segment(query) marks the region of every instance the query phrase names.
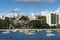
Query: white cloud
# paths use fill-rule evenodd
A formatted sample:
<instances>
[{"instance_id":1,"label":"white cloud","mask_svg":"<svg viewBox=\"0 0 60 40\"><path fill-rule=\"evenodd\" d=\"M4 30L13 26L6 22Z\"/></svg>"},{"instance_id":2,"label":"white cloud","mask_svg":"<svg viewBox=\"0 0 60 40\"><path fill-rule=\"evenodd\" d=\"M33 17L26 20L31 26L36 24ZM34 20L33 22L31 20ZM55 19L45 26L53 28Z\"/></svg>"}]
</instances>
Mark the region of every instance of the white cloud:
<instances>
[{"instance_id":1,"label":"white cloud","mask_svg":"<svg viewBox=\"0 0 60 40\"><path fill-rule=\"evenodd\" d=\"M19 13L20 12L19 8L16 8L12 10L13 13L17 13L18 12Z\"/></svg>"},{"instance_id":2,"label":"white cloud","mask_svg":"<svg viewBox=\"0 0 60 40\"><path fill-rule=\"evenodd\" d=\"M12 13L2 12L1 14L0 12L0 16L11 17L15 14Z\"/></svg>"},{"instance_id":3,"label":"white cloud","mask_svg":"<svg viewBox=\"0 0 60 40\"><path fill-rule=\"evenodd\" d=\"M5 12L2 12L1 11L0 16L4 16L8 13Z\"/></svg>"},{"instance_id":4,"label":"white cloud","mask_svg":"<svg viewBox=\"0 0 60 40\"><path fill-rule=\"evenodd\" d=\"M5 15L8 17L12 17L17 16L19 15L16 13L9 13ZM20 15L22 14L20 13L18 14Z\"/></svg>"},{"instance_id":5,"label":"white cloud","mask_svg":"<svg viewBox=\"0 0 60 40\"><path fill-rule=\"evenodd\" d=\"M45 10L38 13L35 13L33 12L28 15L32 14L39 15L47 16L46 15L46 14L51 13L55 13L60 14L60 7L57 8L57 9L53 11ZM0 12L0 16L5 16L10 17L17 16L17 13L12 12L8 13L6 12L2 12L1 14ZM26 14L23 12L19 12L19 16L20 14L21 16ZM19 9L14 9L17 10Z\"/></svg>"},{"instance_id":6,"label":"white cloud","mask_svg":"<svg viewBox=\"0 0 60 40\"><path fill-rule=\"evenodd\" d=\"M48 15L49 11L47 10L43 11L40 12L41 15L46 16L47 13Z\"/></svg>"},{"instance_id":7,"label":"white cloud","mask_svg":"<svg viewBox=\"0 0 60 40\"><path fill-rule=\"evenodd\" d=\"M40 15L46 16L46 14L51 13L56 14L60 14L60 8L59 6L56 10L52 11L47 10L39 12L42 14Z\"/></svg>"},{"instance_id":8,"label":"white cloud","mask_svg":"<svg viewBox=\"0 0 60 40\"><path fill-rule=\"evenodd\" d=\"M59 6L56 10L52 11L54 14L60 14L60 8Z\"/></svg>"},{"instance_id":9,"label":"white cloud","mask_svg":"<svg viewBox=\"0 0 60 40\"><path fill-rule=\"evenodd\" d=\"M60 11L60 7L58 7L56 11L53 12L57 12L59 15Z\"/></svg>"},{"instance_id":10,"label":"white cloud","mask_svg":"<svg viewBox=\"0 0 60 40\"><path fill-rule=\"evenodd\" d=\"M2 12L4 13L0 13L0 16L11 17L17 16L17 14L15 13L10 13L4 12L6 13Z\"/></svg>"},{"instance_id":11,"label":"white cloud","mask_svg":"<svg viewBox=\"0 0 60 40\"><path fill-rule=\"evenodd\" d=\"M10 17L14 17L16 15L13 13L9 13L5 16Z\"/></svg>"},{"instance_id":12,"label":"white cloud","mask_svg":"<svg viewBox=\"0 0 60 40\"><path fill-rule=\"evenodd\" d=\"M19 15L16 13L9 13L4 16L11 17L17 16ZM20 15L22 15L22 11L21 13L18 14Z\"/></svg>"},{"instance_id":13,"label":"white cloud","mask_svg":"<svg viewBox=\"0 0 60 40\"><path fill-rule=\"evenodd\" d=\"M4 16L9 17L17 16L17 12L19 15L22 15L23 12L20 12L19 8L16 8L14 9L10 12L2 12L1 11L0 16Z\"/></svg>"},{"instance_id":14,"label":"white cloud","mask_svg":"<svg viewBox=\"0 0 60 40\"><path fill-rule=\"evenodd\" d=\"M19 8L14 8L16 9L12 9L15 11L19 11Z\"/></svg>"},{"instance_id":15,"label":"white cloud","mask_svg":"<svg viewBox=\"0 0 60 40\"><path fill-rule=\"evenodd\" d=\"M40 13L36 13L32 12L32 13L29 14L31 15L40 15Z\"/></svg>"}]
</instances>

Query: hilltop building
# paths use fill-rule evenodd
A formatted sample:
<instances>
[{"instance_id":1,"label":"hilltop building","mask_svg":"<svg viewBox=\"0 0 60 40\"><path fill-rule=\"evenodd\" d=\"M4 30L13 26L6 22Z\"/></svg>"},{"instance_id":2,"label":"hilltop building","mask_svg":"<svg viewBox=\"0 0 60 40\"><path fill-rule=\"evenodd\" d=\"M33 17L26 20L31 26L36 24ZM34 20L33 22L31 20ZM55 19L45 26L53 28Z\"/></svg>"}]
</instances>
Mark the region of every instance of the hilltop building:
<instances>
[{"instance_id":1,"label":"hilltop building","mask_svg":"<svg viewBox=\"0 0 60 40\"><path fill-rule=\"evenodd\" d=\"M6 18L4 16L0 16L0 19L4 20Z\"/></svg>"},{"instance_id":2,"label":"hilltop building","mask_svg":"<svg viewBox=\"0 0 60 40\"><path fill-rule=\"evenodd\" d=\"M28 16L30 20L37 20L37 16L38 15L32 14Z\"/></svg>"}]
</instances>

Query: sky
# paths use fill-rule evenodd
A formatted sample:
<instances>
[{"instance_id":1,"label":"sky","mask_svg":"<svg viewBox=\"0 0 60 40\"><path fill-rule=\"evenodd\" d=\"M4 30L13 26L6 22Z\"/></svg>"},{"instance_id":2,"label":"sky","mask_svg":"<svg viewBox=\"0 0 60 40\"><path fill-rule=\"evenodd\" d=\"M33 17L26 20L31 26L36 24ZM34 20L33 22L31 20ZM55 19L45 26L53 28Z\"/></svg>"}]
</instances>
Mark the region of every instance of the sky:
<instances>
[{"instance_id":1,"label":"sky","mask_svg":"<svg viewBox=\"0 0 60 40\"><path fill-rule=\"evenodd\" d=\"M38 14L42 14L40 13L47 10L49 11L53 11L57 10L60 6L60 0L0 0L0 15L6 16L7 14L8 16L14 14L12 13L14 9L19 9L20 14L23 15L28 15L32 13ZM43 12L43 14L44 14L44 13Z\"/></svg>"}]
</instances>

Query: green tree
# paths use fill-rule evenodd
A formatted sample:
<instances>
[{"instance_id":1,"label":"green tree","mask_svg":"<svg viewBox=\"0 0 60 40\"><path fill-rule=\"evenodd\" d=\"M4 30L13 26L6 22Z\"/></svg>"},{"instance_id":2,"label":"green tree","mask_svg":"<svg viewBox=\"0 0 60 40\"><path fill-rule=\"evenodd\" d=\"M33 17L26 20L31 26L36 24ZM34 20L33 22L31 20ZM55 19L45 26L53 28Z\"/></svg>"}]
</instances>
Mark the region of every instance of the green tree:
<instances>
[{"instance_id":1,"label":"green tree","mask_svg":"<svg viewBox=\"0 0 60 40\"><path fill-rule=\"evenodd\" d=\"M40 21L34 20L30 21L26 24L30 27L28 28L40 28L41 26L41 25Z\"/></svg>"},{"instance_id":2,"label":"green tree","mask_svg":"<svg viewBox=\"0 0 60 40\"><path fill-rule=\"evenodd\" d=\"M50 28L48 24L46 23L40 23L42 24L41 28Z\"/></svg>"},{"instance_id":3,"label":"green tree","mask_svg":"<svg viewBox=\"0 0 60 40\"><path fill-rule=\"evenodd\" d=\"M33 21L29 21L27 24L29 28L36 28L34 29L38 28L36 29L45 28L50 28L48 24L46 23L41 23L40 21L36 20L31 20Z\"/></svg>"},{"instance_id":4,"label":"green tree","mask_svg":"<svg viewBox=\"0 0 60 40\"><path fill-rule=\"evenodd\" d=\"M23 20L28 21L30 19L26 16L22 16L19 20Z\"/></svg>"}]
</instances>

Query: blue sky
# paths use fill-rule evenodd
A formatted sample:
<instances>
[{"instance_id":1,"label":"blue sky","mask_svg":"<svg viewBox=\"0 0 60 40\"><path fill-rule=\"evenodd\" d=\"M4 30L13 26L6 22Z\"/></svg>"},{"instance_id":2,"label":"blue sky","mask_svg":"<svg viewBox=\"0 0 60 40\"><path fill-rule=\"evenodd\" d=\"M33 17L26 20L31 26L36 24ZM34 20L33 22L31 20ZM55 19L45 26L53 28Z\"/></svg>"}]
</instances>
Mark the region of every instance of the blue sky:
<instances>
[{"instance_id":1,"label":"blue sky","mask_svg":"<svg viewBox=\"0 0 60 40\"><path fill-rule=\"evenodd\" d=\"M57 9L59 6L60 8L60 0L55 0L52 2L53 1L49 2L48 1L44 2L45 1L41 2L34 3L32 2L22 2L24 1L20 2L22 1L17 2L14 0L0 0L0 12L11 12L13 9L17 8L21 9L19 11L23 12L23 15L29 15L31 13L38 13L45 10L53 11ZM3 13L0 13L1 14ZM7 14L8 13L6 13L6 14Z\"/></svg>"}]
</instances>

